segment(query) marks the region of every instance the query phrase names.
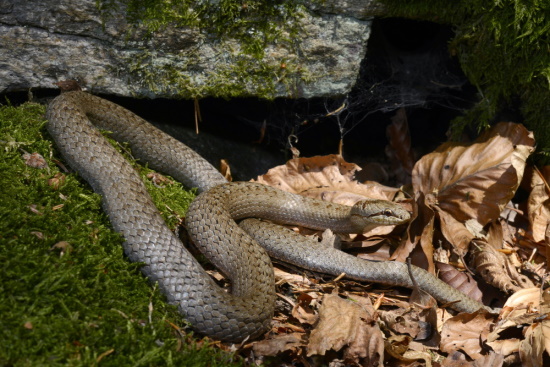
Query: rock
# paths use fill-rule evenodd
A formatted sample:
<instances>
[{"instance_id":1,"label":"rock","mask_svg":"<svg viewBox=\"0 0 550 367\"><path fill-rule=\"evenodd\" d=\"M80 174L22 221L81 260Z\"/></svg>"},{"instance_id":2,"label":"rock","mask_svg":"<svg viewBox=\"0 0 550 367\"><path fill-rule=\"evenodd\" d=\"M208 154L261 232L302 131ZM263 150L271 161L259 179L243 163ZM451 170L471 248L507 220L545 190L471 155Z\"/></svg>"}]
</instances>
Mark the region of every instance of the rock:
<instances>
[{"instance_id":1,"label":"rock","mask_svg":"<svg viewBox=\"0 0 550 367\"><path fill-rule=\"evenodd\" d=\"M52 88L54 82L67 79L75 79L92 92L137 97L195 98L209 96L219 97L254 96L271 98L280 96L305 98L344 95L350 91L358 75L360 63L365 54L370 30L369 11L370 2L349 1L345 2L325 1L322 7L310 4L308 9L301 6L294 29L299 29L295 37L288 28L282 29L277 41L264 46L262 58L245 51L242 41L233 38L217 36L203 29L175 27L152 33L150 38L143 28L135 29L127 22L124 4L117 2L119 8L106 11L107 17L103 17L94 0L46 0L42 1L0 0L0 92L22 91L31 88Z\"/></svg>"}]
</instances>

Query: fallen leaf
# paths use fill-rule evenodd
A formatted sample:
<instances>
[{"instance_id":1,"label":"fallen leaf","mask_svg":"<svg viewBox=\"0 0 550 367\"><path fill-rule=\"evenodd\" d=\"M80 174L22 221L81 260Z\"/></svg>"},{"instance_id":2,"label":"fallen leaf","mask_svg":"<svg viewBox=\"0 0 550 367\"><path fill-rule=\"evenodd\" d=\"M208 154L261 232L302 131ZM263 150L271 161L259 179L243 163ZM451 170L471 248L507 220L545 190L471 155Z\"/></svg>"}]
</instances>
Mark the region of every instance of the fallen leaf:
<instances>
[{"instance_id":1,"label":"fallen leaf","mask_svg":"<svg viewBox=\"0 0 550 367\"><path fill-rule=\"evenodd\" d=\"M366 365L383 365L384 345L381 331L372 316L365 307L356 302L340 298L336 293L325 295L319 311L319 323L311 333L307 349L307 356L317 355L324 355L329 350L338 351L345 347L344 354L345 358L357 362L361 359L367 359ZM370 311L374 314L374 308Z\"/></svg>"},{"instance_id":2,"label":"fallen leaf","mask_svg":"<svg viewBox=\"0 0 550 367\"><path fill-rule=\"evenodd\" d=\"M340 155L328 155L308 158L300 158L289 160L286 164L272 168L264 175L258 177L258 182L290 192L347 205L352 205L356 202L365 198L391 200L400 189L384 186L374 182L362 184L354 180L355 173L361 169L358 165L346 162Z\"/></svg>"},{"instance_id":3,"label":"fallen leaf","mask_svg":"<svg viewBox=\"0 0 550 367\"><path fill-rule=\"evenodd\" d=\"M441 333L441 340L440 347L442 352L451 353L458 350L465 352L471 359L476 359L482 357L482 347L488 333L490 325L493 323L493 316L484 310L481 310L474 313L461 313L456 316L449 319L444 323Z\"/></svg>"},{"instance_id":4,"label":"fallen leaf","mask_svg":"<svg viewBox=\"0 0 550 367\"><path fill-rule=\"evenodd\" d=\"M47 163L43 156L36 152L31 154L29 153L23 153L22 157L25 161L26 165L31 167L40 169L44 169L48 167Z\"/></svg>"},{"instance_id":5,"label":"fallen leaf","mask_svg":"<svg viewBox=\"0 0 550 367\"><path fill-rule=\"evenodd\" d=\"M65 183L66 177L65 175L59 172L58 172L53 177L48 180L48 185L52 187L55 190L57 190Z\"/></svg>"},{"instance_id":6,"label":"fallen leaf","mask_svg":"<svg viewBox=\"0 0 550 367\"><path fill-rule=\"evenodd\" d=\"M518 273L517 269L508 261L505 255L497 251L485 241L479 240L475 240L476 248L473 255L473 259L474 266L477 271L483 278L486 282L507 293L516 292L524 288L530 288L535 286L530 279L523 275Z\"/></svg>"},{"instance_id":7,"label":"fallen leaf","mask_svg":"<svg viewBox=\"0 0 550 367\"><path fill-rule=\"evenodd\" d=\"M436 267L439 273L439 278L454 288L459 290L463 293L469 296L469 297L478 301L481 301L483 295L481 291L478 287L477 283L470 274L465 272L461 272L451 265L439 262L436 262Z\"/></svg>"},{"instance_id":8,"label":"fallen leaf","mask_svg":"<svg viewBox=\"0 0 550 367\"><path fill-rule=\"evenodd\" d=\"M520 308L525 310L528 308L536 309L536 310L540 309L541 291L540 287L529 287L531 288L522 289L516 292L509 297L505 303L504 308Z\"/></svg>"},{"instance_id":9,"label":"fallen leaf","mask_svg":"<svg viewBox=\"0 0 550 367\"><path fill-rule=\"evenodd\" d=\"M318 317L313 310L310 305L313 299L310 295L303 293L298 296L297 303L294 305L291 313L293 317L297 319L300 323L312 325L316 323L318 319Z\"/></svg>"},{"instance_id":10,"label":"fallen leaf","mask_svg":"<svg viewBox=\"0 0 550 367\"><path fill-rule=\"evenodd\" d=\"M305 347L304 334L300 333L294 333L290 334L282 335L277 335L270 339L267 339L256 342L253 344L252 348L256 356L275 356L282 352L290 350L296 350L304 346Z\"/></svg>"},{"instance_id":11,"label":"fallen leaf","mask_svg":"<svg viewBox=\"0 0 550 367\"><path fill-rule=\"evenodd\" d=\"M522 179L526 159L533 150L535 142L532 133L526 130L522 125L510 123L499 123L486 133L479 137L473 144L465 146L454 143L445 143L434 152L423 157L417 162L413 170L412 181L414 192L424 192L427 205L435 208L442 219L442 231L449 242L463 250L467 245L469 239L476 236L465 227L461 229L461 223L471 220L477 221L481 227L498 218L501 211L514 195Z\"/></svg>"},{"instance_id":12,"label":"fallen leaf","mask_svg":"<svg viewBox=\"0 0 550 367\"><path fill-rule=\"evenodd\" d=\"M519 352L523 367L543 367L543 362L544 342L541 324L537 323L529 326L525 331L525 339L520 342L519 347Z\"/></svg>"},{"instance_id":13,"label":"fallen leaf","mask_svg":"<svg viewBox=\"0 0 550 367\"><path fill-rule=\"evenodd\" d=\"M25 329L32 330L34 328L32 322L28 321L26 322L25 322L23 326Z\"/></svg>"},{"instance_id":14,"label":"fallen leaf","mask_svg":"<svg viewBox=\"0 0 550 367\"><path fill-rule=\"evenodd\" d=\"M534 240L538 242L544 241L548 225L550 222L550 202L548 180L550 177L550 166L546 166L539 170L535 169L532 175L531 182L531 192L530 190L527 206L527 214L530 224L530 231Z\"/></svg>"}]
</instances>

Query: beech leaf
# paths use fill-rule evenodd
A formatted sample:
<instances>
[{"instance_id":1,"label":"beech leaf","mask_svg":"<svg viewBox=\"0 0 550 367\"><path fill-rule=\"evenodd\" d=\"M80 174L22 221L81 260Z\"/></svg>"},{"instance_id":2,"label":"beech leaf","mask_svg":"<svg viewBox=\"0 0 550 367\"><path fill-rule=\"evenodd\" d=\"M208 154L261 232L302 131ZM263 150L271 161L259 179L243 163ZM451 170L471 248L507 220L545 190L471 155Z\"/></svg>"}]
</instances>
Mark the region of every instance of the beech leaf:
<instances>
[{"instance_id":1,"label":"beech leaf","mask_svg":"<svg viewBox=\"0 0 550 367\"><path fill-rule=\"evenodd\" d=\"M344 357L357 363L361 359L366 359L371 362L367 365L383 365L384 347L384 341L382 333L372 315L374 311L373 307L363 303L367 302L354 302L340 298L337 294L325 294L319 313L319 323L311 333L306 355L311 356L316 354L323 355L331 349L337 351L345 347Z\"/></svg>"},{"instance_id":2,"label":"beech leaf","mask_svg":"<svg viewBox=\"0 0 550 367\"><path fill-rule=\"evenodd\" d=\"M435 197L434 203L440 210L448 213L461 223L474 218L483 226L497 218L504 207L514 195L523 175L526 159L533 150L535 142L532 133L526 130L522 125L510 123L499 123L472 144L467 146L454 143L446 143L441 146L433 153L426 155L417 162L413 170L412 183L415 191L421 191Z\"/></svg>"},{"instance_id":3,"label":"beech leaf","mask_svg":"<svg viewBox=\"0 0 550 367\"><path fill-rule=\"evenodd\" d=\"M472 359L476 359L482 357L482 346L489 332L489 328L493 321L493 317L487 312L482 310L471 314L463 313L449 319L444 323L441 333L441 340L440 347L443 352L450 353L460 350L469 355Z\"/></svg>"}]
</instances>

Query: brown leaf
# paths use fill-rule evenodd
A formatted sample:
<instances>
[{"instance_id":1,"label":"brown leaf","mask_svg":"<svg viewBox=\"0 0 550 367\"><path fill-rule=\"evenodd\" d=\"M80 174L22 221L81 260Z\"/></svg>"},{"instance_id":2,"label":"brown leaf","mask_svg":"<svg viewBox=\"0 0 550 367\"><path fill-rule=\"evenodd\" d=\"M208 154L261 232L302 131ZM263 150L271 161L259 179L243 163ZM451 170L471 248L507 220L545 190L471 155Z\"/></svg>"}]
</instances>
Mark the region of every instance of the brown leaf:
<instances>
[{"instance_id":1,"label":"brown leaf","mask_svg":"<svg viewBox=\"0 0 550 367\"><path fill-rule=\"evenodd\" d=\"M542 329L542 325L538 323L528 326L525 332L525 339L520 342L519 348L519 352L523 367L543 367L542 360L543 362L544 343Z\"/></svg>"},{"instance_id":2,"label":"brown leaf","mask_svg":"<svg viewBox=\"0 0 550 367\"><path fill-rule=\"evenodd\" d=\"M434 211L429 206L425 204L425 195L421 192L416 192L413 204L413 216L410 223L406 240L393 252L391 259L396 261L405 262L407 258L411 255L417 244L421 243L421 248L429 253L424 252L424 260L427 266L414 262L415 265L425 268L431 273L435 275L435 268L433 262L433 257L428 255L433 252L433 247L432 243L434 223Z\"/></svg>"},{"instance_id":3,"label":"brown leaf","mask_svg":"<svg viewBox=\"0 0 550 367\"><path fill-rule=\"evenodd\" d=\"M401 308L391 310L387 311L379 310L380 318L386 325L391 330L398 334L408 335L413 338L416 339L419 334L424 333L423 327L425 323L419 312L416 310Z\"/></svg>"},{"instance_id":4,"label":"brown leaf","mask_svg":"<svg viewBox=\"0 0 550 367\"><path fill-rule=\"evenodd\" d=\"M402 183L407 184L411 183L411 174L414 164L414 154L412 153L411 140L405 108L400 108L391 119L392 123L387 127L386 132L390 145L386 147L386 152L392 164L392 171Z\"/></svg>"},{"instance_id":5,"label":"brown leaf","mask_svg":"<svg viewBox=\"0 0 550 367\"><path fill-rule=\"evenodd\" d=\"M267 339L259 341L254 343L252 348L256 356L275 356L282 352L290 350L296 350L306 345L303 339L303 334L299 333L291 333L293 334L277 335L271 339Z\"/></svg>"},{"instance_id":6,"label":"brown leaf","mask_svg":"<svg viewBox=\"0 0 550 367\"><path fill-rule=\"evenodd\" d=\"M307 356L316 354L323 355L330 349L338 351L345 347L344 356L348 359L356 362L360 359L366 358L370 361L367 365L381 365L383 361L383 336L377 324L364 306L358 303L342 299L335 293L323 296L323 302L319 310L319 325L312 331L307 349ZM370 306L372 314L375 311ZM377 364L371 363L378 360Z\"/></svg>"},{"instance_id":7,"label":"brown leaf","mask_svg":"<svg viewBox=\"0 0 550 367\"><path fill-rule=\"evenodd\" d=\"M293 317L297 319L300 323L304 324L308 324L312 325L318 321L318 317L313 310L310 305L313 299L309 294L301 293L297 300L298 301L293 307L291 313Z\"/></svg>"},{"instance_id":8,"label":"brown leaf","mask_svg":"<svg viewBox=\"0 0 550 367\"><path fill-rule=\"evenodd\" d=\"M55 190L57 190L65 183L66 177L65 175L59 172L58 172L53 177L48 180L48 185L52 187Z\"/></svg>"},{"instance_id":9,"label":"brown leaf","mask_svg":"<svg viewBox=\"0 0 550 367\"><path fill-rule=\"evenodd\" d=\"M228 161L224 159L221 159L220 162L220 171L226 180L230 182L234 179L232 177L230 165Z\"/></svg>"},{"instance_id":10,"label":"brown leaf","mask_svg":"<svg viewBox=\"0 0 550 367\"><path fill-rule=\"evenodd\" d=\"M457 220L450 214L442 210L438 207L435 207L440 219L441 227L441 231L446 239L453 245L455 252L462 256L466 254L469 248L470 243L476 236L466 227L465 223L460 222Z\"/></svg>"},{"instance_id":11,"label":"brown leaf","mask_svg":"<svg viewBox=\"0 0 550 367\"><path fill-rule=\"evenodd\" d=\"M34 328L32 322L28 321L24 323L23 327L28 330L32 330Z\"/></svg>"},{"instance_id":12,"label":"brown leaf","mask_svg":"<svg viewBox=\"0 0 550 367\"><path fill-rule=\"evenodd\" d=\"M441 333L441 340L440 347L443 352L450 353L457 350L461 350L473 359L481 358L482 354L482 346L485 341L486 337L489 332L489 328L493 321L493 316L485 311L481 310L474 313L462 313L447 320L443 325Z\"/></svg>"},{"instance_id":13,"label":"brown leaf","mask_svg":"<svg viewBox=\"0 0 550 367\"><path fill-rule=\"evenodd\" d=\"M354 176L359 166L346 162L340 155L329 155L306 158L299 158L290 160L284 165L272 168L264 175L258 177L257 182L278 188L282 190L307 196L349 205L366 198L377 199L391 199L400 190L373 183L366 185L354 181Z\"/></svg>"},{"instance_id":14,"label":"brown leaf","mask_svg":"<svg viewBox=\"0 0 550 367\"><path fill-rule=\"evenodd\" d=\"M24 153L21 157L25 160L25 164L31 167L40 169L44 169L48 167L47 163L43 156L36 152L31 154L28 153Z\"/></svg>"},{"instance_id":15,"label":"brown leaf","mask_svg":"<svg viewBox=\"0 0 550 367\"><path fill-rule=\"evenodd\" d=\"M459 271L451 265L439 262L436 262L436 267L439 273L439 278L454 288L460 290L461 292L478 301L481 301L483 295L481 291L478 287L477 283L469 273Z\"/></svg>"},{"instance_id":16,"label":"brown leaf","mask_svg":"<svg viewBox=\"0 0 550 367\"><path fill-rule=\"evenodd\" d=\"M534 286L530 279L523 275L519 274L517 270L510 262L505 255L497 251L491 246L487 245L485 241L479 240L475 240L477 250L474 252L473 259L474 267L486 282L507 293L516 292L523 288L529 288Z\"/></svg>"},{"instance_id":17,"label":"brown leaf","mask_svg":"<svg viewBox=\"0 0 550 367\"><path fill-rule=\"evenodd\" d=\"M531 184L531 189L528 200L527 207L527 213L530 225L530 231L534 240L538 242L544 241L547 228L550 221L550 199L549 194L548 179L550 179L550 166L545 166L539 172L536 168L532 175Z\"/></svg>"},{"instance_id":18,"label":"brown leaf","mask_svg":"<svg viewBox=\"0 0 550 367\"><path fill-rule=\"evenodd\" d=\"M55 250L59 250L60 256L62 256L66 253L68 253L72 251L72 247L69 242L65 241L60 241L53 245L50 249L51 251Z\"/></svg>"},{"instance_id":19,"label":"brown leaf","mask_svg":"<svg viewBox=\"0 0 550 367\"><path fill-rule=\"evenodd\" d=\"M62 93L70 91L78 91L82 90L82 89L79 84L76 80L70 79L71 80L66 80L53 83L55 85L59 87Z\"/></svg>"},{"instance_id":20,"label":"brown leaf","mask_svg":"<svg viewBox=\"0 0 550 367\"><path fill-rule=\"evenodd\" d=\"M442 220L442 230L449 241L463 249L467 240L477 235L473 233L468 234L460 224L469 221L477 221L481 227L498 218L501 211L514 195L523 175L525 161L534 148L534 139L532 134L521 125L509 123L499 123L472 144L467 146L450 143L443 144L436 151L421 158L416 164L413 170L412 183L415 192L422 191L426 196L426 202L440 213L448 213ZM443 228L448 224L452 228ZM448 220L451 216L455 221Z\"/></svg>"},{"instance_id":21,"label":"brown leaf","mask_svg":"<svg viewBox=\"0 0 550 367\"><path fill-rule=\"evenodd\" d=\"M162 186L173 184L174 182L163 175L159 173L155 172L151 172L146 175L146 177L157 187L164 187Z\"/></svg>"}]
</instances>

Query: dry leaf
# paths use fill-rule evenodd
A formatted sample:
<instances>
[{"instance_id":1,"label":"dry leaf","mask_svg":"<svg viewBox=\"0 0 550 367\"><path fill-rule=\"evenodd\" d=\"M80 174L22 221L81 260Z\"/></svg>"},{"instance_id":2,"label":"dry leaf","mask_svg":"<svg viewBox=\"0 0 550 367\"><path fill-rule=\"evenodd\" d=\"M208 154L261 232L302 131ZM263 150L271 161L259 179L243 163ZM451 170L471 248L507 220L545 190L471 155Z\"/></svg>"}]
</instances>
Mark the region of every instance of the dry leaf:
<instances>
[{"instance_id":1,"label":"dry leaf","mask_svg":"<svg viewBox=\"0 0 550 367\"><path fill-rule=\"evenodd\" d=\"M417 162L413 170L412 183L415 192L422 191L426 196L426 203L437 210L439 214L446 213L442 218L442 230L449 242L463 249L468 238L474 238L474 234L467 234L460 224L470 220L475 220L482 226L498 218L501 211L514 195L523 175L526 159L532 151L535 143L532 133L526 130L522 125L509 123L499 123L472 144L467 146L450 143L443 144L433 153L426 155Z\"/></svg>"},{"instance_id":2,"label":"dry leaf","mask_svg":"<svg viewBox=\"0 0 550 367\"><path fill-rule=\"evenodd\" d=\"M497 251L491 246L487 245L486 241L478 240L474 240L477 249L474 253L474 266L478 272L486 282L507 293L516 292L524 288L530 288L535 286L530 279L523 275L519 274L517 270L507 259L505 255Z\"/></svg>"},{"instance_id":3,"label":"dry leaf","mask_svg":"<svg viewBox=\"0 0 550 367\"><path fill-rule=\"evenodd\" d=\"M275 356L282 352L290 350L296 350L306 345L303 339L303 334L299 333L291 333L293 334L279 335L276 336L271 339L267 339L259 341L254 343L252 348L256 356Z\"/></svg>"},{"instance_id":4,"label":"dry leaf","mask_svg":"<svg viewBox=\"0 0 550 367\"><path fill-rule=\"evenodd\" d=\"M226 180L230 182L233 180L231 172L231 169L228 161L224 159L221 159L220 162L220 171Z\"/></svg>"},{"instance_id":5,"label":"dry leaf","mask_svg":"<svg viewBox=\"0 0 550 367\"><path fill-rule=\"evenodd\" d=\"M344 354L345 358L356 362L365 358L370 361L367 365L383 365L383 336L377 324L365 308L357 302L342 299L336 294L326 294L319 310L319 322L316 328L312 331L307 349L309 356L317 354L324 355L330 349L338 351L345 347Z\"/></svg>"},{"instance_id":6,"label":"dry leaf","mask_svg":"<svg viewBox=\"0 0 550 367\"><path fill-rule=\"evenodd\" d=\"M415 248L418 243L422 243L422 249L426 249L430 253L434 252L432 242L434 226L434 212L429 206L425 204L425 195L421 192L416 192L413 204L414 207L413 214L409 227L406 240L402 242L400 246L395 250L391 257L391 259L396 261L405 262ZM433 256L428 256L425 252L425 260L428 264L424 268L431 273L435 275L435 267L433 261ZM422 264L415 263L418 267Z\"/></svg>"},{"instance_id":7,"label":"dry leaf","mask_svg":"<svg viewBox=\"0 0 550 367\"><path fill-rule=\"evenodd\" d=\"M522 367L543 367L542 361L543 359L544 343L541 324L538 323L530 325L526 330L525 333L525 339L520 342L519 349L520 358L522 362Z\"/></svg>"},{"instance_id":8,"label":"dry leaf","mask_svg":"<svg viewBox=\"0 0 550 367\"><path fill-rule=\"evenodd\" d=\"M451 265L439 262L436 262L436 267L439 273L439 278L454 288L459 290L463 293L469 296L469 297L478 301L481 301L483 295L481 291L478 287L477 283L469 273L459 271Z\"/></svg>"},{"instance_id":9,"label":"dry leaf","mask_svg":"<svg viewBox=\"0 0 550 367\"><path fill-rule=\"evenodd\" d=\"M24 153L21 157L25 160L25 164L29 166L34 168L43 169L48 167L47 163L43 156L36 152L31 154L29 153Z\"/></svg>"},{"instance_id":10,"label":"dry leaf","mask_svg":"<svg viewBox=\"0 0 550 367\"><path fill-rule=\"evenodd\" d=\"M539 287L532 287L530 288L522 289L516 292L509 297L505 303L504 308L516 308L527 309L528 307L536 310L540 310L541 290Z\"/></svg>"},{"instance_id":11,"label":"dry leaf","mask_svg":"<svg viewBox=\"0 0 550 367\"><path fill-rule=\"evenodd\" d=\"M486 337L489 332L489 328L493 321L493 316L484 310L481 310L474 313L462 313L447 320L444 324L441 333L441 342L440 347L443 352L450 353L457 350L464 351L471 359L476 359L482 357L482 346L485 341Z\"/></svg>"},{"instance_id":12,"label":"dry leaf","mask_svg":"<svg viewBox=\"0 0 550 367\"><path fill-rule=\"evenodd\" d=\"M547 228L550 221L550 201L548 184L548 180L550 177L550 166L546 166L540 170L534 170L531 181L531 189L527 205L527 213L530 224L530 231L533 238L536 242L544 241Z\"/></svg>"},{"instance_id":13,"label":"dry leaf","mask_svg":"<svg viewBox=\"0 0 550 367\"><path fill-rule=\"evenodd\" d=\"M313 283L305 276L300 274L293 274L282 270L275 266L274 268L274 272L276 283L279 285L284 283L288 283L293 285L302 286L308 286Z\"/></svg>"},{"instance_id":14,"label":"dry leaf","mask_svg":"<svg viewBox=\"0 0 550 367\"><path fill-rule=\"evenodd\" d=\"M526 130L522 125L509 123L499 123L469 146L461 146L451 143L444 144L433 153L426 155L415 165L413 173L413 190L435 195L439 206L443 210L451 214L458 220L465 221L469 219L476 219L483 225L497 218L504 207L513 196L522 178L526 159L532 151L535 143L532 133Z\"/></svg>"},{"instance_id":15,"label":"dry leaf","mask_svg":"<svg viewBox=\"0 0 550 367\"><path fill-rule=\"evenodd\" d=\"M353 163L348 163L340 155L330 155L307 158L290 159L285 165L275 167L271 169L264 175L258 177L257 182L278 188L282 190L307 196L348 205L352 205L356 202L365 198L391 200L399 190L372 182L367 184L361 184L354 180L354 174L361 168Z\"/></svg>"},{"instance_id":16,"label":"dry leaf","mask_svg":"<svg viewBox=\"0 0 550 367\"><path fill-rule=\"evenodd\" d=\"M163 175L159 173L155 172L151 172L146 175L146 177L157 187L162 187L168 184L173 184L174 182Z\"/></svg>"},{"instance_id":17,"label":"dry leaf","mask_svg":"<svg viewBox=\"0 0 550 367\"><path fill-rule=\"evenodd\" d=\"M294 305L291 313L293 317L297 319L300 323L312 325L316 323L318 319L318 317L313 310L310 305L313 299L310 295L303 293L299 295L296 305Z\"/></svg>"},{"instance_id":18,"label":"dry leaf","mask_svg":"<svg viewBox=\"0 0 550 367\"><path fill-rule=\"evenodd\" d=\"M55 190L57 190L65 183L66 177L65 175L59 172L55 174L54 177L50 178L47 183L50 186Z\"/></svg>"}]
</instances>

